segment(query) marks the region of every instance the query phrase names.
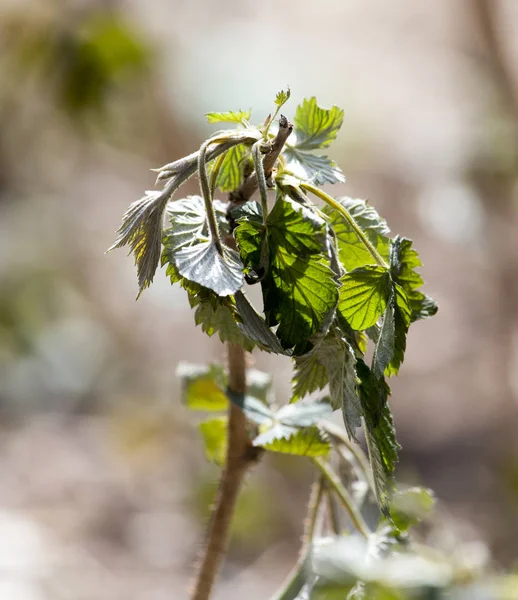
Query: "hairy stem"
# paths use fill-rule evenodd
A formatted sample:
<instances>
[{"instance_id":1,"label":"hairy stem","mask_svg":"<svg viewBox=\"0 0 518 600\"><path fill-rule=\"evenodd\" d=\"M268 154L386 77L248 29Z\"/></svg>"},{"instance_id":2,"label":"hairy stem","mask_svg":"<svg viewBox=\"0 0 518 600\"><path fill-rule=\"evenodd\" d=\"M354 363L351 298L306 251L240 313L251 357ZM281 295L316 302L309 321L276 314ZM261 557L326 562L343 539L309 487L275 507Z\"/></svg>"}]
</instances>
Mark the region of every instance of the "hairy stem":
<instances>
[{"instance_id":1,"label":"hairy stem","mask_svg":"<svg viewBox=\"0 0 518 600\"><path fill-rule=\"evenodd\" d=\"M279 122L279 129L271 145L270 150L263 158L263 167L265 178L267 181L272 173L272 171L285 143L293 129L293 125L289 122L287 118L281 115ZM245 179L239 188L230 194L230 201L238 205L247 202L258 188L258 177L255 171L249 177Z\"/></svg>"},{"instance_id":2,"label":"hairy stem","mask_svg":"<svg viewBox=\"0 0 518 600\"><path fill-rule=\"evenodd\" d=\"M309 502L303 537L303 541L299 559L296 564L283 583L280 590L276 592L270 600L287 600L296 597L305 583L305 570L312 541L316 531L319 512L323 497L324 489L325 485L323 476L320 476L318 480L313 484Z\"/></svg>"},{"instance_id":3,"label":"hairy stem","mask_svg":"<svg viewBox=\"0 0 518 600\"><path fill-rule=\"evenodd\" d=\"M212 202L212 194L207 173L206 154L211 141L205 141L200 148L198 159L198 168L201 192L204 200L209 228L213 242L214 242L219 253L222 254L222 245L216 218Z\"/></svg>"},{"instance_id":4,"label":"hairy stem","mask_svg":"<svg viewBox=\"0 0 518 600\"><path fill-rule=\"evenodd\" d=\"M370 531L362 516L346 488L342 484L338 476L326 461L318 457L313 457L313 462L318 468L324 477L329 486L335 493L348 514L352 524L357 530L360 533L366 538L370 535Z\"/></svg>"},{"instance_id":5,"label":"hairy stem","mask_svg":"<svg viewBox=\"0 0 518 600\"><path fill-rule=\"evenodd\" d=\"M229 409L228 442L226 459L215 504L213 509L207 542L204 550L196 582L192 600L208 600L218 571L228 547L231 520L234 513L239 491L248 467L257 460L257 449L251 446L247 432L245 415L235 403L231 401ZM246 391L246 359L244 349L239 345L228 343L228 391L237 396L243 396Z\"/></svg>"},{"instance_id":6,"label":"hairy stem","mask_svg":"<svg viewBox=\"0 0 518 600\"><path fill-rule=\"evenodd\" d=\"M266 179L261 154L261 149L262 141L257 141L252 148L252 154L256 175L257 173L257 178L261 201L261 205L263 217L263 223L265 223L268 215L267 188Z\"/></svg>"},{"instance_id":7,"label":"hairy stem","mask_svg":"<svg viewBox=\"0 0 518 600\"><path fill-rule=\"evenodd\" d=\"M358 225L353 218L345 208L333 198L315 186L304 182L301 182L300 187L314 194L333 208L346 220L361 241L367 249L377 264L385 268L389 268L387 264Z\"/></svg>"}]
</instances>

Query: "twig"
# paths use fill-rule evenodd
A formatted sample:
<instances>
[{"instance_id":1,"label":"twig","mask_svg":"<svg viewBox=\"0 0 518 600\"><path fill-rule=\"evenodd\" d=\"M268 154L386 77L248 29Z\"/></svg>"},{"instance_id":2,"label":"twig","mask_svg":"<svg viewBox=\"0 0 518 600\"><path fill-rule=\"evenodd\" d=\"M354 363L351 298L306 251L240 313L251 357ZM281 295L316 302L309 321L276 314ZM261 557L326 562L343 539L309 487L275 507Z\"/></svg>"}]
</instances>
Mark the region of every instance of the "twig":
<instances>
[{"instance_id":1,"label":"twig","mask_svg":"<svg viewBox=\"0 0 518 600\"><path fill-rule=\"evenodd\" d=\"M263 167L266 180L270 178L272 171L286 141L290 135L293 129L293 124L289 122L285 116L281 115L279 122L279 129L272 143L269 151L265 156L263 160ZM258 179L255 171L247 178L246 178L238 189L230 193L230 201L237 205L247 202L258 188Z\"/></svg>"},{"instance_id":2,"label":"twig","mask_svg":"<svg viewBox=\"0 0 518 600\"><path fill-rule=\"evenodd\" d=\"M351 522L358 532L368 539L370 531L366 523L346 488L342 484L339 478L328 463L319 457L314 457L312 460L325 478L327 483L331 489L335 492L349 516Z\"/></svg>"},{"instance_id":3,"label":"twig","mask_svg":"<svg viewBox=\"0 0 518 600\"><path fill-rule=\"evenodd\" d=\"M296 564L283 583L280 588L270 600L286 600L291 599L298 595L305 582L305 571L309 556L312 542L317 526L321 503L324 496L325 481L323 476L320 476L318 480L313 484L308 505L308 511L305 523L302 545L300 556Z\"/></svg>"}]
</instances>

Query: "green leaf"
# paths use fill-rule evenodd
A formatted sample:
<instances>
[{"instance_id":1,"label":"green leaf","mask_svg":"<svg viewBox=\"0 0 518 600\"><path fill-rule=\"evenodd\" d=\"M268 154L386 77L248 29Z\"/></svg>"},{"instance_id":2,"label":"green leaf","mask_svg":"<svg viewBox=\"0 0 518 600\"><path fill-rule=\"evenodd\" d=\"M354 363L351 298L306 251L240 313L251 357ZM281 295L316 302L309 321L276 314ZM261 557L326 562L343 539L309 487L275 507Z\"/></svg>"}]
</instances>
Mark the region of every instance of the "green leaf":
<instances>
[{"instance_id":1,"label":"green leaf","mask_svg":"<svg viewBox=\"0 0 518 600\"><path fill-rule=\"evenodd\" d=\"M294 359L295 369L293 380L293 388L294 400L322 388L329 383L330 401L333 408L342 410L345 425L349 436L354 439L356 428L360 426L361 406L356 390L357 381L355 367L356 359L352 348L338 328L332 327L324 339L307 354Z\"/></svg>"},{"instance_id":2,"label":"green leaf","mask_svg":"<svg viewBox=\"0 0 518 600\"><path fill-rule=\"evenodd\" d=\"M434 508L436 501L434 493L430 489L419 487L414 487L404 490L399 490L393 495L390 508L390 512L395 526L401 531L405 531L410 527L419 523L428 517Z\"/></svg>"},{"instance_id":3,"label":"green leaf","mask_svg":"<svg viewBox=\"0 0 518 600\"><path fill-rule=\"evenodd\" d=\"M396 440L392 416L387 400L390 391L384 380L376 378L370 369L362 360L358 358L357 365L357 374L360 380L359 392L365 418L367 446L374 480L377 499L383 514L389 517L389 507L390 499L393 489L393 474L398 457L398 451L400 447Z\"/></svg>"},{"instance_id":4,"label":"green leaf","mask_svg":"<svg viewBox=\"0 0 518 600\"><path fill-rule=\"evenodd\" d=\"M389 298L391 284L389 271L383 267L375 265L367 265L349 272L341 278L340 298L338 309L340 313L354 330L361 331L373 326L384 312Z\"/></svg>"},{"instance_id":5,"label":"green leaf","mask_svg":"<svg viewBox=\"0 0 518 600\"><path fill-rule=\"evenodd\" d=\"M275 103L279 108L283 106L288 100L290 98L291 92L289 87L288 86L286 91L282 90L276 94Z\"/></svg>"},{"instance_id":6,"label":"green leaf","mask_svg":"<svg viewBox=\"0 0 518 600\"><path fill-rule=\"evenodd\" d=\"M285 355L291 354L283 348L278 338L267 325L263 317L259 315L243 293L240 290L235 296L236 306L243 323L237 323L238 327L245 337L259 344L263 350Z\"/></svg>"},{"instance_id":7,"label":"green leaf","mask_svg":"<svg viewBox=\"0 0 518 600\"><path fill-rule=\"evenodd\" d=\"M315 96L304 100L297 108L294 121L296 138L296 147L300 150L312 150L329 146L335 139L343 121L344 111L335 106L330 109L325 109L318 106Z\"/></svg>"},{"instance_id":8,"label":"green leaf","mask_svg":"<svg viewBox=\"0 0 518 600\"><path fill-rule=\"evenodd\" d=\"M372 362L372 372L375 377L382 378L386 369L393 359L395 348L395 318L394 299L392 297L390 302L386 306L376 345L374 350Z\"/></svg>"},{"instance_id":9,"label":"green leaf","mask_svg":"<svg viewBox=\"0 0 518 600\"><path fill-rule=\"evenodd\" d=\"M326 156L316 155L300 150L296 147L286 147L283 153L287 160L287 168L295 175L301 179L311 181L316 185L320 185L339 183L345 183L346 179L341 169L337 166L335 162Z\"/></svg>"},{"instance_id":10,"label":"green leaf","mask_svg":"<svg viewBox=\"0 0 518 600\"><path fill-rule=\"evenodd\" d=\"M174 264L179 274L187 279L213 291L220 296L229 296L238 291L244 285L242 265L237 252L223 245L221 253L218 249L214 240L210 239L206 224L206 215L203 199L198 196L192 196L174 203L167 209L171 225L164 234L164 249L169 261ZM221 225L225 228L225 218L218 214Z\"/></svg>"},{"instance_id":11,"label":"green leaf","mask_svg":"<svg viewBox=\"0 0 518 600\"><path fill-rule=\"evenodd\" d=\"M251 110L240 110L239 111L217 112L211 112L206 114L207 123L211 124L225 122L244 124L251 119Z\"/></svg>"},{"instance_id":12,"label":"green leaf","mask_svg":"<svg viewBox=\"0 0 518 600\"><path fill-rule=\"evenodd\" d=\"M329 402L320 400L322 401L308 402L301 401L286 405L280 408L275 415L275 419L285 425L297 427L307 427L311 425L315 425L325 417L332 415L333 408Z\"/></svg>"},{"instance_id":13,"label":"green leaf","mask_svg":"<svg viewBox=\"0 0 518 600\"><path fill-rule=\"evenodd\" d=\"M390 232L385 220L381 218L375 209L363 200L342 197L336 199L348 212L382 257L389 263L390 249L390 240L387 236ZM372 263L372 257L370 253L348 222L336 211L326 205L323 210L330 218L330 223L336 236L340 261L348 272L357 268Z\"/></svg>"},{"instance_id":14,"label":"green leaf","mask_svg":"<svg viewBox=\"0 0 518 600\"><path fill-rule=\"evenodd\" d=\"M227 389L227 395L231 401L242 409L248 419L259 425L265 425L269 427L272 425L276 414L260 400L249 395L236 394Z\"/></svg>"},{"instance_id":15,"label":"green leaf","mask_svg":"<svg viewBox=\"0 0 518 600\"><path fill-rule=\"evenodd\" d=\"M329 264L329 257L324 252L326 240L326 222L311 210L279 194L276 203L267 220L267 228L270 251L270 266L268 275L262 282L266 323L270 326L279 325L276 333L284 348L290 348L298 344L305 345L310 337L319 330L336 305L338 297L337 284Z\"/></svg>"},{"instance_id":16,"label":"green leaf","mask_svg":"<svg viewBox=\"0 0 518 600\"><path fill-rule=\"evenodd\" d=\"M341 409L346 429L350 438L355 439L355 431L360 425L360 419L362 412L361 406L357 392L356 361L354 353L350 345L337 328L333 328L317 349L317 355L319 360L326 368L328 376L331 402L333 407Z\"/></svg>"},{"instance_id":17,"label":"green leaf","mask_svg":"<svg viewBox=\"0 0 518 600\"><path fill-rule=\"evenodd\" d=\"M412 248L412 241L408 239L397 236L392 241L390 257L391 273L394 281L402 287L407 297L409 306L411 311L411 321L424 318L430 317L436 314L438 308L433 299L417 290L423 285L423 278L414 270L422 265L416 250Z\"/></svg>"},{"instance_id":18,"label":"green leaf","mask_svg":"<svg viewBox=\"0 0 518 600\"><path fill-rule=\"evenodd\" d=\"M241 144L234 146L227 151L220 168L216 181L216 186L223 192L229 192L237 189L241 184L244 178L244 159L249 153L247 147Z\"/></svg>"},{"instance_id":19,"label":"green leaf","mask_svg":"<svg viewBox=\"0 0 518 600\"><path fill-rule=\"evenodd\" d=\"M320 456L328 454L330 448L330 444L322 432L316 427L306 427L302 429L296 429L280 424L276 425L262 433L254 439L253 445L262 447L270 451L301 456Z\"/></svg>"},{"instance_id":20,"label":"green leaf","mask_svg":"<svg viewBox=\"0 0 518 600\"><path fill-rule=\"evenodd\" d=\"M219 467L224 465L226 456L228 433L228 419L225 415L207 420L199 424L199 428L204 442L205 454L208 461L216 463Z\"/></svg>"},{"instance_id":21,"label":"green leaf","mask_svg":"<svg viewBox=\"0 0 518 600\"><path fill-rule=\"evenodd\" d=\"M323 389L328 384L328 376L326 367L320 362L316 351L313 350L308 353L294 359L294 374L292 380L292 385L293 399L296 400L316 391Z\"/></svg>"},{"instance_id":22,"label":"green leaf","mask_svg":"<svg viewBox=\"0 0 518 600\"><path fill-rule=\"evenodd\" d=\"M254 341L243 332L232 308L227 305L218 303L215 305L209 300L205 300L200 302L196 308L194 317L196 325L201 325L202 329L207 335L212 336L217 332L222 342L231 342L243 346L247 351L251 351L255 345Z\"/></svg>"},{"instance_id":23,"label":"green leaf","mask_svg":"<svg viewBox=\"0 0 518 600\"><path fill-rule=\"evenodd\" d=\"M133 253L137 270L140 293L152 283L160 258L163 214L166 206L170 199L170 194L157 191L147 191L144 197L130 205L123 217L121 226L118 231L119 235L114 244L110 247L108 251L128 245Z\"/></svg>"},{"instance_id":24,"label":"green leaf","mask_svg":"<svg viewBox=\"0 0 518 600\"><path fill-rule=\"evenodd\" d=\"M177 366L176 374L182 381L182 385L183 401L186 407L193 410L212 411L226 410L228 406L228 399L224 391L226 384L226 377L223 368L219 365L211 365L205 366L195 365L188 363L182 362Z\"/></svg>"},{"instance_id":25,"label":"green leaf","mask_svg":"<svg viewBox=\"0 0 518 600\"><path fill-rule=\"evenodd\" d=\"M200 242L192 246L187 246L174 253L173 259L179 273L186 278L212 290L220 296L228 296L236 293L244 284L242 265L238 253L223 245L221 254L214 241L210 240L205 242Z\"/></svg>"},{"instance_id":26,"label":"green leaf","mask_svg":"<svg viewBox=\"0 0 518 600\"><path fill-rule=\"evenodd\" d=\"M252 368L247 369L247 393L252 396L260 400L267 405L269 404L269 397L272 385L272 375L256 369Z\"/></svg>"},{"instance_id":27,"label":"green leaf","mask_svg":"<svg viewBox=\"0 0 518 600\"><path fill-rule=\"evenodd\" d=\"M411 312L406 295L402 288L396 283L394 283L395 298L394 317L395 336L394 339L394 351L390 362L384 373L389 376L396 375L403 361L406 348L406 338L411 319Z\"/></svg>"}]
</instances>

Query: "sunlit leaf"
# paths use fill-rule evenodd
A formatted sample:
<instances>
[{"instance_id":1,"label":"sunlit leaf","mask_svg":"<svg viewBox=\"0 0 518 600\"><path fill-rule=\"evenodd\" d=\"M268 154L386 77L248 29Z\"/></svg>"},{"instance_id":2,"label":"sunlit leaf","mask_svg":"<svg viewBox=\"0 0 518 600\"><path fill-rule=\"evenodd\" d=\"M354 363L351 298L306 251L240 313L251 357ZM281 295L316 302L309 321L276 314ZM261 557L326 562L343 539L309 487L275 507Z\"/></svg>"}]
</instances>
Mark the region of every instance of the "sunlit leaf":
<instances>
[{"instance_id":1,"label":"sunlit leaf","mask_svg":"<svg viewBox=\"0 0 518 600\"><path fill-rule=\"evenodd\" d=\"M342 197L336 199L348 212L370 241L384 260L389 261L390 249L390 239L388 235L390 231L385 220L381 218L375 209L363 200ZM349 223L335 210L326 205L323 210L329 216L331 225L336 236L340 261L348 272L357 268L372 263L372 258L371 254Z\"/></svg>"},{"instance_id":2,"label":"sunlit leaf","mask_svg":"<svg viewBox=\"0 0 518 600\"><path fill-rule=\"evenodd\" d=\"M237 145L228 150L221 165L216 181L216 186L223 192L229 192L237 189L243 181L244 175L244 158L249 153L246 146L242 145Z\"/></svg>"},{"instance_id":3,"label":"sunlit leaf","mask_svg":"<svg viewBox=\"0 0 518 600\"><path fill-rule=\"evenodd\" d=\"M228 406L228 399L224 391L226 384L226 378L223 367L217 365L210 365L206 366L194 365L189 363L181 362L177 368L176 374L182 381L183 401L186 406L193 410L214 411L225 410Z\"/></svg>"},{"instance_id":4,"label":"sunlit leaf","mask_svg":"<svg viewBox=\"0 0 518 600\"><path fill-rule=\"evenodd\" d=\"M204 421L198 425L204 442L204 448L206 457L208 461L216 463L218 466L222 466L225 462L226 451L227 447L228 427L228 419L225 415Z\"/></svg>"},{"instance_id":5,"label":"sunlit leaf","mask_svg":"<svg viewBox=\"0 0 518 600\"><path fill-rule=\"evenodd\" d=\"M239 328L247 338L261 345L264 350L280 354L288 355L291 353L284 349L275 333L267 326L264 319L254 308L240 290L235 296L236 306L242 321L237 324Z\"/></svg>"},{"instance_id":6,"label":"sunlit leaf","mask_svg":"<svg viewBox=\"0 0 518 600\"><path fill-rule=\"evenodd\" d=\"M242 269L242 265L237 252L223 245L220 252L215 241L210 236L207 230L205 208L203 200L198 196L192 196L183 200L173 203L168 211L170 226L164 234L164 249L169 261L174 264L178 272L181 276L206 288L213 290L218 296L229 296L238 291L244 283ZM225 228L225 218L221 215L219 219L221 226Z\"/></svg>"},{"instance_id":7,"label":"sunlit leaf","mask_svg":"<svg viewBox=\"0 0 518 600\"><path fill-rule=\"evenodd\" d=\"M275 103L278 107L282 107L288 100L290 98L291 92L289 86L286 91L282 90L280 91L276 94Z\"/></svg>"},{"instance_id":8,"label":"sunlit leaf","mask_svg":"<svg viewBox=\"0 0 518 600\"><path fill-rule=\"evenodd\" d=\"M267 228L270 250L270 267L268 275L262 282L266 323L271 326L278 324L277 334L284 347L288 348L304 342L313 334L318 331L337 303L337 284L329 264L328 256L324 254L326 227L325 221L309 209L296 203L280 194L267 220Z\"/></svg>"},{"instance_id":9,"label":"sunlit leaf","mask_svg":"<svg viewBox=\"0 0 518 600\"><path fill-rule=\"evenodd\" d=\"M335 106L330 109L325 109L318 106L315 96L304 100L297 108L294 120L296 139L296 147L300 150L312 150L329 146L335 139L343 121L344 111Z\"/></svg>"},{"instance_id":10,"label":"sunlit leaf","mask_svg":"<svg viewBox=\"0 0 518 600\"><path fill-rule=\"evenodd\" d=\"M210 124L226 122L241 124L243 124L251 119L251 110L240 110L239 111L217 112L211 112L206 114L206 118L208 123Z\"/></svg>"},{"instance_id":11,"label":"sunlit leaf","mask_svg":"<svg viewBox=\"0 0 518 600\"><path fill-rule=\"evenodd\" d=\"M328 454L330 449L330 445L327 439L317 427L305 427L302 429L291 428L287 425L277 424L273 427L268 429L255 438L253 442L254 446L259 446L274 452L304 456L320 456Z\"/></svg>"},{"instance_id":12,"label":"sunlit leaf","mask_svg":"<svg viewBox=\"0 0 518 600\"><path fill-rule=\"evenodd\" d=\"M316 401L310 402L301 401L289 404L280 408L275 415L275 419L285 425L299 427L305 427L316 424L325 417L332 415L333 408L329 402L325 401Z\"/></svg>"},{"instance_id":13,"label":"sunlit leaf","mask_svg":"<svg viewBox=\"0 0 518 600\"><path fill-rule=\"evenodd\" d=\"M375 265L367 265L349 272L341 278L340 299L338 310L354 330L362 331L374 325L380 316L384 313L390 294L391 281L389 271L383 267Z\"/></svg>"},{"instance_id":14,"label":"sunlit leaf","mask_svg":"<svg viewBox=\"0 0 518 600\"><path fill-rule=\"evenodd\" d=\"M164 210L170 198L168 194L156 191L148 191L144 197L130 205L123 217L122 224L118 231L119 236L109 250L129 245L134 255L137 270L140 293L151 284L160 260L162 232L162 223Z\"/></svg>"},{"instance_id":15,"label":"sunlit leaf","mask_svg":"<svg viewBox=\"0 0 518 600\"><path fill-rule=\"evenodd\" d=\"M346 180L344 174L334 161L325 156L317 155L300 150L296 147L287 147L283 153L286 158L288 163L287 168L295 174L296 176L310 181L316 185L321 185L339 183L345 183Z\"/></svg>"},{"instance_id":16,"label":"sunlit leaf","mask_svg":"<svg viewBox=\"0 0 518 600\"><path fill-rule=\"evenodd\" d=\"M399 490L394 493L391 501L390 512L395 526L401 531L406 531L410 526L415 525L427 518L433 510L436 502L435 495L431 490L420 487L414 487L404 490Z\"/></svg>"},{"instance_id":17,"label":"sunlit leaf","mask_svg":"<svg viewBox=\"0 0 518 600\"><path fill-rule=\"evenodd\" d=\"M376 378L362 359L357 360L357 374L360 381L359 392L366 424L366 436L370 462L373 474L377 498L382 512L388 516L390 499L393 489L393 474L398 457L398 451L400 447L396 440L392 416L387 400L390 391L384 380Z\"/></svg>"},{"instance_id":18,"label":"sunlit leaf","mask_svg":"<svg viewBox=\"0 0 518 600\"><path fill-rule=\"evenodd\" d=\"M438 309L433 299L417 290L423 285L423 280L420 274L414 270L422 265L416 250L412 248L413 242L409 239L396 236L392 242L390 260L392 277L403 289L407 297L409 306L411 311L411 321L429 317L435 315Z\"/></svg>"},{"instance_id":19,"label":"sunlit leaf","mask_svg":"<svg viewBox=\"0 0 518 600\"><path fill-rule=\"evenodd\" d=\"M218 303L216 305L208 300L200 302L196 307L194 318L197 325L200 325L202 329L207 335L212 336L217 333L221 342L231 342L243 346L247 351L251 351L255 345L253 340L244 333L235 315L235 311L230 306Z\"/></svg>"}]
</instances>

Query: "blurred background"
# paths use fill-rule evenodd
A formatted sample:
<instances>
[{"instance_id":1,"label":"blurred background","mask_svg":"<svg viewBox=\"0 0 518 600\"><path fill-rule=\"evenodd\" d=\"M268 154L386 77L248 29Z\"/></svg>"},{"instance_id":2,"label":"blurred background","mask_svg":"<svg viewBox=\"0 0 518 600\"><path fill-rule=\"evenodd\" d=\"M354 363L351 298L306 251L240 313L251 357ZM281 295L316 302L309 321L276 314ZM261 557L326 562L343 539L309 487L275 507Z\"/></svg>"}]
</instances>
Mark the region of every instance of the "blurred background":
<instances>
[{"instance_id":1,"label":"blurred background","mask_svg":"<svg viewBox=\"0 0 518 600\"><path fill-rule=\"evenodd\" d=\"M397 0L243 1L121 0L1 0L0 19L0 600L185 599L219 471L205 462L194 417L181 408L175 370L178 361L222 361L222 345L195 328L185 296L160 273L138 302L134 260L122 250L105 255L127 206L153 185L152 169L194 151L209 132L203 113L252 107L257 124L271 111L276 92L289 84L293 95L285 110L289 118L302 98L315 94L321 105L344 107L345 123L331 152L349 179L332 193L370 199L395 232L413 238L423 260L426 289L441 305L437 317L413 326L402 376L393 381L392 405L402 448L399 480L433 487L439 497L444 529L466 539L481 539L491 547L494 567L517 567L518 487L518 4L512 0ZM234 528L233 543L215 599L263 599L277 588L296 558L311 473L302 459L279 458L262 463L248 480ZM256 355L255 367L273 371L278 399L290 397L290 360ZM196 180L184 192L195 193Z\"/></svg>"}]
</instances>

